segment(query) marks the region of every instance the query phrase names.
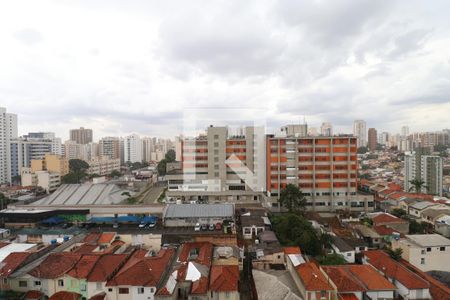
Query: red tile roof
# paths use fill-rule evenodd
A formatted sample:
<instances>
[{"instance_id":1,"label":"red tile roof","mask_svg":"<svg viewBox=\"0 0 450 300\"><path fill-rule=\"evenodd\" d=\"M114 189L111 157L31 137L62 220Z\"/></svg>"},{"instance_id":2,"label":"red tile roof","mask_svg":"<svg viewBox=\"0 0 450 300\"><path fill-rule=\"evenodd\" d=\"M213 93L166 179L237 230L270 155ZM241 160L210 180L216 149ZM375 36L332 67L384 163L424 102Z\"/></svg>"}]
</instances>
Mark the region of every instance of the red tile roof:
<instances>
[{"instance_id":1,"label":"red tile roof","mask_svg":"<svg viewBox=\"0 0 450 300\"><path fill-rule=\"evenodd\" d=\"M5 242L0 242L0 248L2 248L9 245L11 243Z\"/></svg>"},{"instance_id":2,"label":"red tile roof","mask_svg":"<svg viewBox=\"0 0 450 300\"><path fill-rule=\"evenodd\" d=\"M35 290L29 290L25 295L24 299L27 300L35 300L33 299L40 300L43 295L43 293L39 291Z\"/></svg>"},{"instance_id":3,"label":"red tile roof","mask_svg":"<svg viewBox=\"0 0 450 300\"><path fill-rule=\"evenodd\" d=\"M163 249L154 257L141 257L137 259L136 258L132 264L126 264L119 271L107 284L107 286L121 286L125 285L130 286L139 286L152 287L157 286L160 281L162 276L175 252L175 249Z\"/></svg>"},{"instance_id":4,"label":"red tile roof","mask_svg":"<svg viewBox=\"0 0 450 300\"><path fill-rule=\"evenodd\" d=\"M104 300L106 296L106 294L107 293L103 292L102 293L95 295L88 299L91 300Z\"/></svg>"},{"instance_id":5,"label":"red tile roof","mask_svg":"<svg viewBox=\"0 0 450 300\"><path fill-rule=\"evenodd\" d=\"M389 214L383 213L381 213L373 218L372 220L374 225L383 225L389 223L407 223L408 221L394 216Z\"/></svg>"},{"instance_id":6,"label":"red tile roof","mask_svg":"<svg viewBox=\"0 0 450 300\"><path fill-rule=\"evenodd\" d=\"M339 293L355 292L359 292L366 291L366 288L349 272L349 268L346 266L322 266L322 268L336 286Z\"/></svg>"},{"instance_id":7,"label":"red tile roof","mask_svg":"<svg viewBox=\"0 0 450 300\"><path fill-rule=\"evenodd\" d=\"M213 265L211 269L210 280L210 290L218 292L225 292L238 291L239 275L239 269L237 265Z\"/></svg>"},{"instance_id":8,"label":"red tile roof","mask_svg":"<svg viewBox=\"0 0 450 300\"><path fill-rule=\"evenodd\" d=\"M368 290L376 291L387 290L394 290L397 288L379 273L378 273L376 269L369 265L348 265L349 269L351 273L355 276L365 285Z\"/></svg>"},{"instance_id":9,"label":"red tile roof","mask_svg":"<svg viewBox=\"0 0 450 300\"><path fill-rule=\"evenodd\" d=\"M116 235L116 233L114 232L103 232L97 242L97 243L102 244L107 244L111 243L114 238Z\"/></svg>"},{"instance_id":10,"label":"red tile roof","mask_svg":"<svg viewBox=\"0 0 450 300\"><path fill-rule=\"evenodd\" d=\"M99 238L100 238L101 233L91 233L84 238L84 242L89 243L96 243Z\"/></svg>"},{"instance_id":11,"label":"red tile roof","mask_svg":"<svg viewBox=\"0 0 450 300\"><path fill-rule=\"evenodd\" d=\"M389 235L393 235L394 231L395 233L396 231L384 225L380 225L382 226L373 226L373 228L379 235L384 236Z\"/></svg>"},{"instance_id":12,"label":"red tile roof","mask_svg":"<svg viewBox=\"0 0 450 300\"><path fill-rule=\"evenodd\" d=\"M284 253L285 255L294 254L301 254L301 249L299 247L295 247L295 246L293 247L284 247Z\"/></svg>"},{"instance_id":13,"label":"red tile roof","mask_svg":"<svg viewBox=\"0 0 450 300\"><path fill-rule=\"evenodd\" d=\"M325 277L319 269L314 263L309 262L307 263L301 264L296 267L296 270L307 291L320 291L333 290L333 287L330 285Z\"/></svg>"},{"instance_id":14,"label":"red tile roof","mask_svg":"<svg viewBox=\"0 0 450 300\"><path fill-rule=\"evenodd\" d=\"M81 255L76 253L64 252L59 253L52 253L44 259L42 263L29 272L29 274L35 277L49 279L54 279L59 277L65 274L72 269L81 257Z\"/></svg>"},{"instance_id":15,"label":"red tile roof","mask_svg":"<svg viewBox=\"0 0 450 300\"><path fill-rule=\"evenodd\" d=\"M128 254L105 254L100 257L95 266L87 277L87 282L104 282L110 279L119 268L124 264L128 257Z\"/></svg>"},{"instance_id":16,"label":"red tile roof","mask_svg":"<svg viewBox=\"0 0 450 300\"><path fill-rule=\"evenodd\" d=\"M77 293L65 291L61 291L52 295L49 299L50 300L78 300L82 298L82 295L81 295Z\"/></svg>"},{"instance_id":17,"label":"red tile roof","mask_svg":"<svg viewBox=\"0 0 450 300\"><path fill-rule=\"evenodd\" d=\"M340 294L339 296L340 300L359 300L359 299L355 294L351 293L352 294Z\"/></svg>"},{"instance_id":18,"label":"red tile roof","mask_svg":"<svg viewBox=\"0 0 450 300\"><path fill-rule=\"evenodd\" d=\"M0 270L0 276L2 277L6 277L8 276L20 267L22 264L31 254L30 252L11 252L2 262L2 266Z\"/></svg>"},{"instance_id":19,"label":"red tile roof","mask_svg":"<svg viewBox=\"0 0 450 300\"><path fill-rule=\"evenodd\" d=\"M424 280L417 275L410 271L405 267L399 263L395 261L386 253L380 250L372 250L363 252L365 257L368 259L368 263L375 267L377 269L390 278L393 278L401 283L409 289L425 289L429 288L429 284Z\"/></svg>"},{"instance_id":20,"label":"red tile roof","mask_svg":"<svg viewBox=\"0 0 450 300\"><path fill-rule=\"evenodd\" d=\"M83 254L88 254L95 250L98 246L97 244L90 244L86 243L81 245L78 248L72 252L76 253Z\"/></svg>"},{"instance_id":21,"label":"red tile roof","mask_svg":"<svg viewBox=\"0 0 450 300\"><path fill-rule=\"evenodd\" d=\"M100 256L98 255L83 255L79 261L76 264L67 274L72 277L80 279L84 279L88 276L91 271L95 266L96 262L99 260Z\"/></svg>"}]
</instances>

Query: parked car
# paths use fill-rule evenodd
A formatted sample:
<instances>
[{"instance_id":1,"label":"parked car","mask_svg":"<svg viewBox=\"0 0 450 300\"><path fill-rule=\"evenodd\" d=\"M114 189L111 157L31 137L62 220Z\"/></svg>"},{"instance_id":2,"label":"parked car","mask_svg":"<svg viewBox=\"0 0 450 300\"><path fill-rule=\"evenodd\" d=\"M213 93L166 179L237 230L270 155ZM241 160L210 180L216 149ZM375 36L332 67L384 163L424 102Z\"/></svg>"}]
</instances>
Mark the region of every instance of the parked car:
<instances>
[{"instance_id":1,"label":"parked car","mask_svg":"<svg viewBox=\"0 0 450 300\"><path fill-rule=\"evenodd\" d=\"M215 228L214 224L210 224L208 229L211 231L214 231L215 229Z\"/></svg>"},{"instance_id":2,"label":"parked car","mask_svg":"<svg viewBox=\"0 0 450 300\"><path fill-rule=\"evenodd\" d=\"M149 228L153 228L156 227L156 223L149 223L147 227Z\"/></svg>"},{"instance_id":3,"label":"parked car","mask_svg":"<svg viewBox=\"0 0 450 300\"><path fill-rule=\"evenodd\" d=\"M200 231L201 229L201 225L198 223L197 222L194 228L194 231Z\"/></svg>"},{"instance_id":4,"label":"parked car","mask_svg":"<svg viewBox=\"0 0 450 300\"><path fill-rule=\"evenodd\" d=\"M203 231L207 231L208 229L208 228L207 224L201 224L201 230Z\"/></svg>"},{"instance_id":5,"label":"parked car","mask_svg":"<svg viewBox=\"0 0 450 300\"><path fill-rule=\"evenodd\" d=\"M220 231L222 230L222 224L221 223L217 223L215 226L215 230Z\"/></svg>"},{"instance_id":6,"label":"parked car","mask_svg":"<svg viewBox=\"0 0 450 300\"><path fill-rule=\"evenodd\" d=\"M141 222L138 227L141 228L145 228L147 225L147 223L143 222Z\"/></svg>"},{"instance_id":7,"label":"parked car","mask_svg":"<svg viewBox=\"0 0 450 300\"><path fill-rule=\"evenodd\" d=\"M114 223L113 226L113 228L117 229L118 227L119 229L119 223Z\"/></svg>"}]
</instances>

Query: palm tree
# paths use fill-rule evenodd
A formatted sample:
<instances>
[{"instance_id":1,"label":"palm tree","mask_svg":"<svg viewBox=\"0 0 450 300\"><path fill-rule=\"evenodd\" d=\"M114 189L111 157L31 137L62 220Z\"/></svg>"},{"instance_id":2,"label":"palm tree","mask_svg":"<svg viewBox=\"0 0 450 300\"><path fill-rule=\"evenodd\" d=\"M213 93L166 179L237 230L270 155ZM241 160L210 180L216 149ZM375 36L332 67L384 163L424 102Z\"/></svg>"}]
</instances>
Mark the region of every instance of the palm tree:
<instances>
[{"instance_id":1,"label":"palm tree","mask_svg":"<svg viewBox=\"0 0 450 300\"><path fill-rule=\"evenodd\" d=\"M411 183L412 185L408 191L415 190L416 193L420 193L422 189L423 188L427 188L427 187L422 179L418 179L416 178L414 179L409 181L410 185Z\"/></svg>"}]
</instances>

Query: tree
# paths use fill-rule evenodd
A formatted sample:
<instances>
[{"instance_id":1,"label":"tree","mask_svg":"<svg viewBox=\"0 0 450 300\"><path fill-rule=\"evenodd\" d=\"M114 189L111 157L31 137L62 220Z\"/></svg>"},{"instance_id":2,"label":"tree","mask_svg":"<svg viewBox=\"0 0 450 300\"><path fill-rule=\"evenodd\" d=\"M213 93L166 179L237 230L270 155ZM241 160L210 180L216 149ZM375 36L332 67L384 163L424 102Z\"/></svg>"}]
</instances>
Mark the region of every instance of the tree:
<instances>
[{"instance_id":1,"label":"tree","mask_svg":"<svg viewBox=\"0 0 450 300\"><path fill-rule=\"evenodd\" d=\"M335 253L324 256L320 257L319 256L318 260L321 265L343 265L347 263L345 259L342 255Z\"/></svg>"},{"instance_id":2,"label":"tree","mask_svg":"<svg viewBox=\"0 0 450 300\"><path fill-rule=\"evenodd\" d=\"M281 205L287 208L289 212L304 212L306 207L306 199L302 192L297 186L292 184L289 184L281 191L279 201Z\"/></svg>"},{"instance_id":3,"label":"tree","mask_svg":"<svg viewBox=\"0 0 450 300\"><path fill-rule=\"evenodd\" d=\"M357 154L364 154L368 152L368 148L364 146L360 147L357 149Z\"/></svg>"},{"instance_id":4,"label":"tree","mask_svg":"<svg viewBox=\"0 0 450 300\"><path fill-rule=\"evenodd\" d=\"M171 149L165 154L165 158L167 162L174 162L176 159L176 152L172 149Z\"/></svg>"},{"instance_id":5,"label":"tree","mask_svg":"<svg viewBox=\"0 0 450 300\"><path fill-rule=\"evenodd\" d=\"M407 215L406 211L400 208L396 208L392 210L392 215L397 216L395 217L401 218L405 217Z\"/></svg>"},{"instance_id":6,"label":"tree","mask_svg":"<svg viewBox=\"0 0 450 300\"><path fill-rule=\"evenodd\" d=\"M110 174L109 176L113 178L115 177L119 177L123 174L121 174L120 171L116 170L113 170Z\"/></svg>"},{"instance_id":7,"label":"tree","mask_svg":"<svg viewBox=\"0 0 450 300\"><path fill-rule=\"evenodd\" d=\"M422 188L426 188L425 182L421 179L419 179L415 178L415 179L409 181L412 185L412 187L410 187L409 191L413 190L417 193L420 193L422 189Z\"/></svg>"},{"instance_id":8,"label":"tree","mask_svg":"<svg viewBox=\"0 0 450 300\"><path fill-rule=\"evenodd\" d=\"M160 176L164 176L166 174L167 160L165 159L163 159L158 163L157 168L158 173Z\"/></svg>"},{"instance_id":9,"label":"tree","mask_svg":"<svg viewBox=\"0 0 450 300\"><path fill-rule=\"evenodd\" d=\"M15 184L20 185L21 183L21 175L15 175L17 176L12 177L12 183Z\"/></svg>"},{"instance_id":10,"label":"tree","mask_svg":"<svg viewBox=\"0 0 450 300\"><path fill-rule=\"evenodd\" d=\"M326 238L321 239L315 230L307 219L300 215L290 213L279 216L273 216L271 219L273 229L282 245L287 246L298 246L307 254L315 256L321 254L324 247L323 242Z\"/></svg>"},{"instance_id":11,"label":"tree","mask_svg":"<svg viewBox=\"0 0 450 300\"><path fill-rule=\"evenodd\" d=\"M0 193L0 209L2 209L7 206L6 205L10 203L10 199L7 197L2 193Z\"/></svg>"},{"instance_id":12,"label":"tree","mask_svg":"<svg viewBox=\"0 0 450 300\"><path fill-rule=\"evenodd\" d=\"M391 249L393 248L389 248L386 250L388 254L389 254L391 258L397 261L399 261L402 257L403 250L401 248Z\"/></svg>"},{"instance_id":13,"label":"tree","mask_svg":"<svg viewBox=\"0 0 450 300\"><path fill-rule=\"evenodd\" d=\"M89 164L83 160L79 159L73 159L69 160L69 168L70 172L77 173L85 173L89 168Z\"/></svg>"},{"instance_id":14,"label":"tree","mask_svg":"<svg viewBox=\"0 0 450 300\"><path fill-rule=\"evenodd\" d=\"M410 220L409 225L409 234L423 234L427 232L427 228L428 228L427 224L422 222L420 223L414 220Z\"/></svg>"}]
</instances>

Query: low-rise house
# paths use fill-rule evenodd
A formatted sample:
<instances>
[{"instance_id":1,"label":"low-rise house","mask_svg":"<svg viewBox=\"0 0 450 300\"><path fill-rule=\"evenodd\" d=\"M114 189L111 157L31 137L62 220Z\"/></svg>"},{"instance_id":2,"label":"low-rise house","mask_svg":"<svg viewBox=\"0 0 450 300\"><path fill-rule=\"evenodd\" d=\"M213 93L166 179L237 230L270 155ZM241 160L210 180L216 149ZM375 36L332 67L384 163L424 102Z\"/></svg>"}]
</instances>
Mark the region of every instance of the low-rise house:
<instances>
[{"instance_id":1,"label":"low-rise house","mask_svg":"<svg viewBox=\"0 0 450 300\"><path fill-rule=\"evenodd\" d=\"M243 212L242 211L239 217L243 235L244 239L251 239L257 237L259 233L267 229L271 229L271 224L269 219L267 216L266 210L261 208L253 208L247 209Z\"/></svg>"},{"instance_id":2,"label":"low-rise house","mask_svg":"<svg viewBox=\"0 0 450 300\"><path fill-rule=\"evenodd\" d=\"M363 257L364 264L368 264L374 267L383 276L396 286L396 290L395 297L399 296L408 299L431 299L430 290L430 286L428 282L409 270L401 264L393 259L386 253L380 250L373 250L371 251L364 252L364 259Z\"/></svg>"},{"instance_id":3,"label":"low-rise house","mask_svg":"<svg viewBox=\"0 0 450 300\"><path fill-rule=\"evenodd\" d=\"M373 217L372 220L374 226L385 226L392 229L397 232L404 234L407 234L409 231L409 222L406 220L399 218L387 213L380 213Z\"/></svg>"},{"instance_id":4,"label":"low-rise house","mask_svg":"<svg viewBox=\"0 0 450 300\"><path fill-rule=\"evenodd\" d=\"M331 236L331 246L334 252L335 253L343 256L347 263L355 263L355 249L351 246L347 244L344 240L337 236Z\"/></svg>"},{"instance_id":5,"label":"low-rise house","mask_svg":"<svg viewBox=\"0 0 450 300\"><path fill-rule=\"evenodd\" d=\"M369 248L378 248L382 246L383 244L383 240L381 236L373 229L365 225L358 224L353 226L355 230L355 233L357 237L364 240L367 244Z\"/></svg>"},{"instance_id":6,"label":"low-rise house","mask_svg":"<svg viewBox=\"0 0 450 300\"><path fill-rule=\"evenodd\" d=\"M267 269L278 266L284 265L284 251L279 242L274 232L269 230L265 230L258 235L258 239L259 243L254 246L254 250L256 258L252 260L253 268L262 270Z\"/></svg>"},{"instance_id":7,"label":"low-rise house","mask_svg":"<svg viewBox=\"0 0 450 300\"><path fill-rule=\"evenodd\" d=\"M439 203L436 203L428 201L421 201L413 204L408 207L408 214L413 217L420 219L423 211L431 207L434 207L439 205Z\"/></svg>"},{"instance_id":8,"label":"low-rise house","mask_svg":"<svg viewBox=\"0 0 450 300\"><path fill-rule=\"evenodd\" d=\"M239 269L237 265L212 265L211 270L209 287L210 295L210 299L219 300L225 299L236 300L240 300L239 287L239 275L240 277Z\"/></svg>"},{"instance_id":9,"label":"low-rise house","mask_svg":"<svg viewBox=\"0 0 450 300\"><path fill-rule=\"evenodd\" d=\"M138 255L133 254L133 255L129 260L106 285L108 289L107 294L107 298L113 300L144 300L148 299L153 300L158 286L160 283L167 267L170 263L175 251L174 249L161 249L156 256L147 256L141 257L142 252ZM147 254L145 250L143 254Z\"/></svg>"},{"instance_id":10,"label":"low-rise house","mask_svg":"<svg viewBox=\"0 0 450 300\"><path fill-rule=\"evenodd\" d=\"M101 256L93 254L86 254L82 256L71 270L65 274L64 279L64 286L66 291L73 292L79 294L83 297L87 299L88 295L88 285L87 278L91 271L94 269L97 262Z\"/></svg>"},{"instance_id":11,"label":"low-rise house","mask_svg":"<svg viewBox=\"0 0 450 300\"><path fill-rule=\"evenodd\" d=\"M306 263L303 263L294 268L297 272L296 276L293 277L294 281L304 300L333 300L337 298L337 288L332 282L328 280L316 264L310 262Z\"/></svg>"},{"instance_id":12,"label":"low-rise house","mask_svg":"<svg viewBox=\"0 0 450 300\"><path fill-rule=\"evenodd\" d=\"M402 253L402 258L421 270L424 271L443 271L450 272L450 263L442 263L450 261L450 239L444 237L438 234L420 234L416 235L406 235L405 238L393 241L392 246L394 248L400 248L404 251Z\"/></svg>"},{"instance_id":13,"label":"low-rise house","mask_svg":"<svg viewBox=\"0 0 450 300\"><path fill-rule=\"evenodd\" d=\"M326 274L325 276L331 280L336 286L339 296L344 299L356 299L360 300L365 299L394 299L395 286L380 274L371 265L344 265L340 266L322 266L321 268Z\"/></svg>"},{"instance_id":14,"label":"low-rise house","mask_svg":"<svg viewBox=\"0 0 450 300\"><path fill-rule=\"evenodd\" d=\"M423 211L421 215L421 220L432 225L435 225L437 219L444 216L450 216L450 207L446 206L442 206L444 207L432 207Z\"/></svg>"},{"instance_id":15,"label":"low-rise house","mask_svg":"<svg viewBox=\"0 0 450 300\"><path fill-rule=\"evenodd\" d=\"M82 295L74 292L64 291L59 291L51 296L49 299L50 300L81 300L83 299Z\"/></svg>"},{"instance_id":16,"label":"low-rise house","mask_svg":"<svg viewBox=\"0 0 450 300\"><path fill-rule=\"evenodd\" d=\"M446 215L438 218L435 223L435 230L440 234L448 238L450 238L450 215Z\"/></svg>"}]
</instances>

